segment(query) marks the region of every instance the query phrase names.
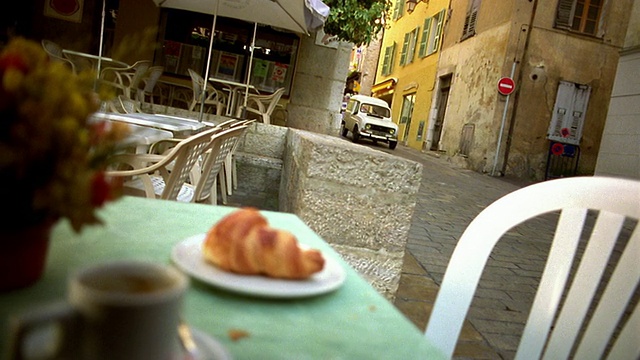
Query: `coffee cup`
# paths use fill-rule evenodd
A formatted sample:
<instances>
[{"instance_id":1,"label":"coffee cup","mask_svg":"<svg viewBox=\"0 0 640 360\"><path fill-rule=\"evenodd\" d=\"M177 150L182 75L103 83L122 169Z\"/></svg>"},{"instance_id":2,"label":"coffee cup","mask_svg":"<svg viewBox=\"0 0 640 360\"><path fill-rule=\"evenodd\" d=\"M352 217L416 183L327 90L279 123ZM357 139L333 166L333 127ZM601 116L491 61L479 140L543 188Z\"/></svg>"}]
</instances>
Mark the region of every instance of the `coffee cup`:
<instances>
[{"instance_id":1,"label":"coffee cup","mask_svg":"<svg viewBox=\"0 0 640 360\"><path fill-rule=\"evenodd\" d=\"M138 261L117 261L83 268L71 274L68 281L67 301L26 313L14 319L11 347L14 358L24 359L31 357L53 359L135 359L172 360L177 358L180 351L177 332L183 298L188 286L188 278L172 266ZM33 345L39 329L48 327L53 329L44 343ZM33 346L48 350L48 352L33 354Z\"/></svg>"}]
</instances>

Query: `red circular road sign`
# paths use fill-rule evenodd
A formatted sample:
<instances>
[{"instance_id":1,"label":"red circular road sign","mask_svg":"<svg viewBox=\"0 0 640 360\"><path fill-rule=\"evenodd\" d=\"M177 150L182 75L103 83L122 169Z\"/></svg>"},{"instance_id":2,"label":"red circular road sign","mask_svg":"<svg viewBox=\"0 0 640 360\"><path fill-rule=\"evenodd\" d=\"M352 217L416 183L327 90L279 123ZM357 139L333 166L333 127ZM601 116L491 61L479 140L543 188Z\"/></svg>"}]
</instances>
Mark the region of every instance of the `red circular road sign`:
<instances>
[{"instance_id":1,"label":"red circular road sign","mask_svg":"<svg viewBox=\"0 0 640 360\"><path fill-rule=\"evenodd\" d=\"M498 92L503 95L510 95L515 89L515 85L514 80L509 77L502 77L498 82Z\"/></svg>"}]
</instances>

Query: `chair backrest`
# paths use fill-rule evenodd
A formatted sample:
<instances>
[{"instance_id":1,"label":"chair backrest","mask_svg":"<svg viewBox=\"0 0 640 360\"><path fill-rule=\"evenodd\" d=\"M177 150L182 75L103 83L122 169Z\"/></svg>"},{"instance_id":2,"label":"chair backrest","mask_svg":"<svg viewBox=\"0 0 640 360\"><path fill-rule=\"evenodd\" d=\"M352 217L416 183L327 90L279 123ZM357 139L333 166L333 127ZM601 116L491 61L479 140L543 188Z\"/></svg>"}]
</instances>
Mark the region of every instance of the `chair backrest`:
<instances>
[{"instance_id":1,"label":"chair backrest","mask_svg":"<svg viewBox=\"0 0 640 360\"><path fill-rule=\"evenodd\" d=\"M144 83L143 91L148 94L152 94L157 83L159 79L162 75L164 71L164 66L152 66L148 68L147 76L143 79Z\"/></svg>"},{"instance_id":2,"label":"chair backrest","mask_svg":"<svg viewBox=\"0 0 640 360\"><path fill-rule=\"evenodd\" d=\"M194 111L196 105L202 103L203 92L205 88L205 82L204 78L192 69L188 69L188 72L191 78L192 83L193 97L189 106L189 111ZM217 90L211 85L207 83L206 88L204 103L206 105L214 105L216 108L216 113L220 115L224 106L224 101L222 96L218 90Z\"/></svg>"},{"instance_id":3,"label":"chair backrest","mask_svg":"<svg viewBox=\"0 0 640 360\"><path fill-rule=\"evenodd\" d=\"M49 56L53 56L59 58L60 58L64 57L61 46L55 42L50 40L44 39L41 42L44 49L47 53Z\"/></svg>"},{"instance_id":4,"label":"chair backrest","mask_svg":"<svg viewBox=\"0 0 640 360\"><path fill-rule=\"evenodd\" d=\"M151 65L151 61L147 60L140 60L132 65L133 72L130 76L130 82L128 85L129 90L138 91L139 86L146 74ZM129 92L130 96L131 92Z\"/></svg>"},{"instance_id":5,"label":"chair backrest","mask_svg":"<svg viewBox=\"0 0 640 360\"><path fill-rule=\"evenodd\" d=\"M147 60L140 60L127 67L106 67L101 70L100 74L100 78L103 84L111 86L120 91L127 97L132 99L132 91L137 91L139 85L151 64L151 61Z\"/></svg>"},{"instance_id":6,"label":"chair backrest","mask_svg":"<svg viewBox=\"0 0 640 360\"><path fill-rule=\"evenodd\" d=\"M638 261L640 250L640 181L601 177L574 177L547 181L529 186L506 195L483 210L468 226L458 242L448 265L424 335L447 355L451 357L481 275L494 246L509 229L523 222L549 212L561 212L548 257L515 359L539 359L543 353L547 359L586 358L601 358L609 345L609 357L615 359L631 359L640 357L640 348L637 330L640 326L640 311L626 309L640 281L640 268ZM612 256L616 243L627 242L620 257ZM582 230L591 226L586 215L598 214L591 233ZM585 245L584 254L576 255L579 243ZM625 231L630 223L634 229L630 236ZM578 267L572 270L572 264L580 258ZM566 287L569 276L574 280ZM600 296L600 300L592 304L592 300ZM557 311L563 297L562 308ZM609 278L608 272L615 267ZM630 316L625 325L625 316Z\"/></svg>"},{"instance_id":7,"label":"chair backrest","mask_svg":"<svg viewBox=\"0 0 640 360\"><path fill-rule=\"evenodd\" d=\"M265 112L270 116L273 112L283 94L284 94L285 88L281 87L283 88L278 88L274 93L269 96L270 98Z\"/></svg>"},{"instance_id":8,"label":"chair backrest","mask_svg":"<svg viewBox=\"0 0 640 360\"><path fill-rule=\"evenodd\" d=\"M165 183L165 187L161 196L162 199L176 200L183 186L186 182L192 169L204 151L208 148L211 143L211 138L213 134L219 131L219 129L213 128L191 136L175 146L167 156L169 156L175 159L170 174Z\"/></svg>"},{"instance_id":9,"label":"chair backrest","mask_svg":"<svg viewBox=\"0 0 640 360\"><path fill-rule=\"evenodd\" d=\"M63 63L73 70L74 74L76 71L75 65L64 55L63 50L61 46L55 42L51 41L52 40L42 39L41 43L45 51L48 55L50 60Z\"/></svg>"},{"instance_id":10,"label":"chair backrest","mask_svg":"<svg viewBox=\"0 0 640 360\"><path fill-rule=\"evenodd\" d=\"M195 102L200 102L201 96L202 98L202 93L204 86L204 78L197 73L193 70L188 68L188 72L190 76L192 83L193 94L193 98Z\"/></svg>"},{"instance_id":11,"label":"chair backrest","mask_svg":"<svg viewBox=\"0 0 640 360\"><path fill-rule=\"evenodd\" d=\"M212 136L212 140L205 150L205 159L202 168L202 173L198 182L197 182L194 194L194 201L200 202L210 197L217 177L221 170L227 155L233 150L235 145L247 127L247 125L241 125L222 130ZM210 199L211 204L215 204L216 199Z\"/></svg>"}]
</instances>

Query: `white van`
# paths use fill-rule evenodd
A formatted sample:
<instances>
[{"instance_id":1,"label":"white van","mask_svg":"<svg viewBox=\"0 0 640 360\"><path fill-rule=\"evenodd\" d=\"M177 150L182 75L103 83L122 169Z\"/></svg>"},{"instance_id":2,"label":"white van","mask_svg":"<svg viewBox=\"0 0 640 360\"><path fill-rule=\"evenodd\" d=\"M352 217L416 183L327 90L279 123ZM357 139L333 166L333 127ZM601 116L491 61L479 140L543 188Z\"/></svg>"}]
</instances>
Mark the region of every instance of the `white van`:
<instances>
[{"instance_id":1,"label":"white van","mask_svg":"<svg viewBox=\"0 0 640 360\"><path fill-rule=\"evenodd\" d=\"M386 142L392 150L396 148L398 139L397 140L398 126L391 120L391 111L387 103L380 99L372 97L360 95L355 95L350 98L342 115L341 135L345 138L350 130L352 133L352 138L353 142L358 142L360 138L369 138L375 142L380 141Z\"/></svg>"}]
</instances>

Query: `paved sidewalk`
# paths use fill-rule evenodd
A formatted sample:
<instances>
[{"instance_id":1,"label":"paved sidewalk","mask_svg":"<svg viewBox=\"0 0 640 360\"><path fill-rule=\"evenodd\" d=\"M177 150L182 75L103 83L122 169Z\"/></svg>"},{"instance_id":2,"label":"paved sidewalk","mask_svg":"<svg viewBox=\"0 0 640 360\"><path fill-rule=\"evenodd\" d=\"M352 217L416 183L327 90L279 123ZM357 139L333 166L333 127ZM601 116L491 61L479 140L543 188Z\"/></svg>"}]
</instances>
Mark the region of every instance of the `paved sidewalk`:
<instances>
[{"instance_id":1,"label":"paved sidewalk","mask_svg":"<svg viewBox=\"0 0 640 360\"><path fill-rule=\"evenodd\" d=\"M393 152L380 146L376 148L423 164L423 178L415 211L412 220L403 270L395 305L422 330L424 329L447 264L457 240L470 222L482 209L505 194L527 185L526 182L491 176L460 168L431 152L424 153L401 145ZM458 358L489 359L513 359L535 291L535 286L542 270L551 239L554 216L549 217L530 224L526 223L510 231L507 237L498 243L483 274L454 356Z\"/></svg>"}]
</instances>

